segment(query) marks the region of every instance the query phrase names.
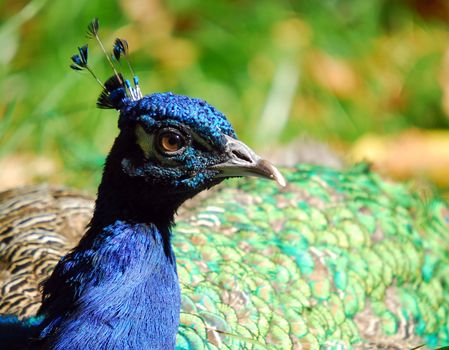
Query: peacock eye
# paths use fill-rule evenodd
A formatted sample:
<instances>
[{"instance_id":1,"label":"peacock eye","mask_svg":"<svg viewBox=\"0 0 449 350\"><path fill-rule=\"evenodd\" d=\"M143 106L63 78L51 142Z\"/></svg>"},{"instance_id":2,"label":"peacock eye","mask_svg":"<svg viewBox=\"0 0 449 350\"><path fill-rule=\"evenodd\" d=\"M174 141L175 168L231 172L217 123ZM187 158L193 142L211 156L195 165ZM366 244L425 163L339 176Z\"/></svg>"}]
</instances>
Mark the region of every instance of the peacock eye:
<instances>
[{"instance_id":1,"label":"peacock eye","mask_svg":"<svg viewBox=\"0 0 449 350\"><path fill-rule=\"evenodd\" d=\"M171 130L165 130L161 132L158 137L158 145L161 150L165 153L177 153L185 147L186 143L184 136L178 131L170 129Z\"/></svg>"}]
</instances>

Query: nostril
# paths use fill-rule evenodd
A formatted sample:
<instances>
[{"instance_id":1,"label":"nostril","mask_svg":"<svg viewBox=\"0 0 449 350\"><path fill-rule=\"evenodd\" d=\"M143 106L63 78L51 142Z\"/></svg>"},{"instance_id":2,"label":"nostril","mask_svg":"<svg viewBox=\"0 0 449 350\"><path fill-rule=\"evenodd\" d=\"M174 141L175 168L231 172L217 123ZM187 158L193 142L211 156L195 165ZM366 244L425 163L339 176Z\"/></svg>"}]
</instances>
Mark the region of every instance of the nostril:
<instances>
[{"instance_id":1,"label":"nostril","mask_svg":"<svg viewBox=\"0 0 449 350\"><path fill-rule=\"evenodd\" d=\"M252 163L252 160L250 156L239 150L235 150L235 149L231 151L233 155L234 156L249 163Z\"/></svg>"}]
</instances>

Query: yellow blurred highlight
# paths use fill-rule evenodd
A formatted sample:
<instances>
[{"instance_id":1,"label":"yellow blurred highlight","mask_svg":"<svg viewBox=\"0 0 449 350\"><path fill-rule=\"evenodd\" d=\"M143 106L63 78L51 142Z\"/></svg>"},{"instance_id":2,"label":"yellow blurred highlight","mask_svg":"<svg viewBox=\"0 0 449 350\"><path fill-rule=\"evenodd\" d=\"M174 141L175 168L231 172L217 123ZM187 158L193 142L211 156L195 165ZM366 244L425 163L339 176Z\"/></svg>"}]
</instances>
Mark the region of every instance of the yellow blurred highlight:
<instances>
[{"instance_id":1,"label":"yellow blurred highlight","mask_svg":"<svg viewBox=\"0 0 449 350\"><path fill-rule=\"evenodd\" d=\"M312 75L315 81L321 86L335 95L342 98L347 98L352 96L360 86L360 84L356 73L349 63L343 60L320 52L317 52L311 56L309 62Z\"/></svg>"},{"instance_id":2,"label":"yellow blurred highlight","mask_svg":"<svg viewBox=\"0 0 449 350\"><path fill-rule=\"evenodd\" d=\"M360 161L365 160L371 162L379 170L397 179L407 179L411 178L424 177L431 180L441 187L449 187L449 131L445 130L431 130L409 129L400 134L393 137L374 134L368 134L361 137L353 146L351 150L351 161Z\"/></svg>"},{"instance_id":3,"label":"yellow blurred highlight","mask_svg":"<svg viewBox=\"0 0 449 350\"><path fill-rule=\"evenodd\" d=\"M309 25L305 22L296 17L279 22L273 25L272 34L272 39L275 45L280 49L287 51L291 50L295 51L302 48L309 46L313 35L312 30Z\"/></svg>"},{"instance_id":4,"label":"yellow blurred highlight","mask_svg":"<svg viewBox=\"0 0 449 350\"><path fill-rule=\"evenodd\" d=\"M19 155L12 155L4 157L0 159L0 169L5 169L8 171L0 171L0 191L19 186L28 185L38 182L42 182L42 179L52 179L54 183L61 179L57 177L61 174L61 166L52 159L47 157L28 154L23 154Z\"/></svg>"}]
</instances>

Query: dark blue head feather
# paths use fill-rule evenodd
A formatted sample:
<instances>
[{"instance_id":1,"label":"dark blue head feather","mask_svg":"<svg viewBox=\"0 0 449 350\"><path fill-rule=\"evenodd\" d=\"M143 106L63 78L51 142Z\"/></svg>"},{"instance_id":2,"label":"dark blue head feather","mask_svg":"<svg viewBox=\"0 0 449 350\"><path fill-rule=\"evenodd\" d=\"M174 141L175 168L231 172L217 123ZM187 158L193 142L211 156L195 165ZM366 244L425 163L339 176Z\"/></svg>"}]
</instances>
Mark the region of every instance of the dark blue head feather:
<instances>
[{"instance_id":1,"label":"dark blue head feather","mask_svg":"<svg viewBox=\"0 0 449 350\"><path fill-rule=\"evenodd\" d=\"M213 145L219 147L224 144L223 134L236 138L235 131L223 113L219 111L214 107L203 100L181 95L177 95L170 92L166 93L156 93L148 95L137 101L131 101L121 109L119 120L119 129L125 128L129 125L135 126L136 122L141 124L149 133L162 122L169 120L187 125L202 136Z\"/></svg>"},{"instance_id":2,"label":"dark blue head feather","mask_svg":"<svg viewBox=\"0 0 449 350\"><path fill-rule=\"evenodd\" d=\"M128 43L126 40L118 38L116 38L113 48L113 52L114 58L118 61L120 61L121 56L127 56L128 52Z\"/></svg>"},{"instance_id":3,"label":"dark blue head feather","mask_svg":"<svg viewBox=\"0 0 449 350\"><path fill-rule=\"evenodd\" d=\"M107 80L104 84L104 88L97 100L97 107L104 109L120 109L129 104L130 100L126 92L126 89L123 85L123 78L121 74L117 76L113 76Z\"/></svg>"}]
</instances>

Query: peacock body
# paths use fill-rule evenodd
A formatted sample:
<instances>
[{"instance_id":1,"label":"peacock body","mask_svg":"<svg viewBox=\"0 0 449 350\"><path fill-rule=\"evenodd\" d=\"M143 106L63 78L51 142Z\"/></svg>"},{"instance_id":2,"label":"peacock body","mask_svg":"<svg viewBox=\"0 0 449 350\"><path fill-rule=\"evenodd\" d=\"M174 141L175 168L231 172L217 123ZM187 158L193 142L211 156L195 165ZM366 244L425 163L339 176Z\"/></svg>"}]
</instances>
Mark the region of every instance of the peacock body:
<instances>
[{"instance_id":1,"label":"peacock body","mask_svg":"<svg viewBox=\"0 0 449 350\"><path fill-rule=\"evenodd\" d=\"M261 180L238 180L228 184L187 206L178 218L173 241L182 293L182 306L176 349L408 349L426 343L431 347L448 344L448 309L449 305L448 266L449 209L443 201L436 199L425 202L406 186L388 182L361 165L342 172L318 166L301 165L285 171L288 185L283 189ZM3 273L14 277L3 281L1 313L31 317L37 309L37 282L48 275L60 257L71 247L60 241L74 242L84 233L81 228L71 231L59 224L52 229L53 241L36 240L33 233L38 228L23 230L17 250L27 251L26 256L2 255ZM47 205L53 209L54 218L41 226L49 226L65 214L86 223L92 206L85 195L77 196L70 191L70 205L56 208L54 203L38 206L34 218L49 212ZM28 207L29 199L35 195L35 200L62 191L40 187L32 193L29 188L0 197L4 216L9 217L14 205L12 198ZM46 270L37 270L31 276L26 267L18 268L20 260L24 266L32 266L34 253L45 249L56 253L48 256ZM15 280L21 280L24 273L29 283L16 284L15 293L10 293ZM71 214L67 214L67 207L76 208ZM18 216L28 217L28 209ZM3 234L1 244L9 239Z\"/></svg>"},{"instance_id":2,"label":"peacock body","mask_svg":"<svg viewBox=\"0 0 449 350\"><path fill-rule=\"evenodd\" d=\"M223 114L204 101L170 93L141 94L136 76L131 83L117 73L102 85L103 89L97 103L100 107L118 109L120 132L107 158L95 205L90 197L70 190L47 187L31 187L0 193L0 293L0 340L2 346L13 349L149 349L156 350L181 349L401 349L426 343L430 346L449 343L449 250L449 208L437 198L425 203L407 187L385 181L362 165L341 172L323 167L301 165L285 171L288 185L283 188L263 180L240 180L198 199L196 195L230 177L254 176L274 180L283 187L286 181L276 168L238 139L231 125ZM87 45L72 57L73 69L92 71L87 62ZM127 42L117 38L113 56L118 60L127 53ZM193 198L194 202L184 209L177 221L176 235L171 237L175 214L182 203ZM98 40L98 21L94 20L89 27L89 34Z\"/></svg>"}]
</instances>

